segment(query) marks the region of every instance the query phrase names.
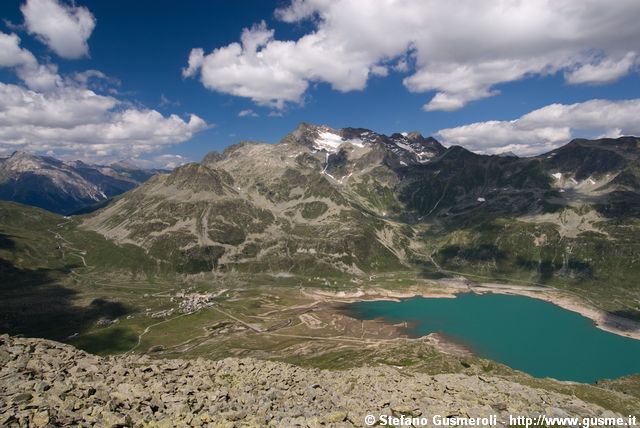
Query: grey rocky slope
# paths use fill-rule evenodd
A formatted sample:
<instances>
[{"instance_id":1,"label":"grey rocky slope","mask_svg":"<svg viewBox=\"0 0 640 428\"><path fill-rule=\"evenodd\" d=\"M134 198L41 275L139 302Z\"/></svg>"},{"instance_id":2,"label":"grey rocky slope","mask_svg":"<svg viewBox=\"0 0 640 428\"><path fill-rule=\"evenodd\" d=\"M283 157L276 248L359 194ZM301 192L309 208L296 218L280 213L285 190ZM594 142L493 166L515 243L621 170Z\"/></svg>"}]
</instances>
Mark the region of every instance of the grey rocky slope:
<instances>
[{"instance_id":1,"label":"grey rocky slope","mask_svg":"<svg viewBox=\"0 0 640 428\"><path fill-rule=\"evenodd\" d=\"M383 366L337 371L306 369L282 363L232 358L219 361L197 360L156 360L135 356L100 358L59 343L38 339L13 338L3 334L0 339L0 425L5 426L231 426L363 426L365 415L407 415L482 416L497 415L499 426L506 426L509 415L590 416L615 417L614 413L575 397L526 386L496 377L456 374L429 375Z\"/></svg>"},{"instance_id":2,"label":"grey rocky slope","mask_svg":"<svg viewBox=\"0 0 640 428\"><path fill-rule=\"evenodd\" d=\"M139 185L158 171L152 170L144 170L126 162L118 162L109 166L88 164L80 161L67 162L46 156L39 156L16 150L10 157L0 158L0 199L31 205L61 214L71 214L108 200Z\"/></svg>"},{"instance_id":3,"label":"grey rocky slope","mask_svg":"<svg viewBox=\"0 0 640 428\"><path fill-rule=\"evenodd\" d=\"M158 176L119 199L87 220L85 226L121 243L131 243L147 249L150 255L169 262L182 272L193 273L215 269L301 273L312 276L359 275L372 271L386 271L404 269L412 256L408 235L413 232L391 217L403 209L390 190L399 180L388 165L421 165L445 150L437 141L415 134L384 136L365 130L347 129L339 130L303 124L278 144L245 143L230 147L223 152L209 154L201 164L190 164L179 168L169 175Z\"/></svg>"}]
</instances>

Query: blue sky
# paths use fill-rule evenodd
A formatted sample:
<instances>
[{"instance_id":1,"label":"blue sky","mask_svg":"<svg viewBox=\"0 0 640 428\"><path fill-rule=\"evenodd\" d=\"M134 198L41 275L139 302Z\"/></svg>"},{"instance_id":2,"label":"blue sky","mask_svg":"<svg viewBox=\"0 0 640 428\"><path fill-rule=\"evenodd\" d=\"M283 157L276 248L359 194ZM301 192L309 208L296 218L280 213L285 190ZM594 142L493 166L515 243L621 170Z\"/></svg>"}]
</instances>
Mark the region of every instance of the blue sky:
<instances>
[{"instance_id":1,"label":"blue sky","mask_svg":"<svg viewBox=\"0 0 640 428\"><path fill-rule=\"evenodd\" d=\"M281 1L121 1L5 0L0 3L1 30L12 55L0 56L0 79L6 92L3 99L20 99L14 104L1 106L9 117L0 119L0 150L6 154L17 149L104 162L122 158L163 165L199 159L206 153L246 139L276 142L303 121L336 127L366 127L382 133L416 130L444 141L487 153L512 150L524 155L542 152L577 136L640 134L638 55L640 3L636 1L602 2L596 0L508 2L509 7L474 9L474 2L456 0L449 7L438 1L309 0ZM52 84L33 83L32 75L47 68ZM45 20L56 15L69 26L64 34ZM68 106L69 118L45 116ZM242 31L257 47L240 44ZM84 81L78 73L94 70L93 77ZM99 104L91 115L84 103ZM25 118L21 115L25 110L41 112ZM190 56L196 66L185 74ZM97 97L88 100L84 89L92 91ZM568 28L555 31L559 22Z\"/></svg>"}]
</instances>

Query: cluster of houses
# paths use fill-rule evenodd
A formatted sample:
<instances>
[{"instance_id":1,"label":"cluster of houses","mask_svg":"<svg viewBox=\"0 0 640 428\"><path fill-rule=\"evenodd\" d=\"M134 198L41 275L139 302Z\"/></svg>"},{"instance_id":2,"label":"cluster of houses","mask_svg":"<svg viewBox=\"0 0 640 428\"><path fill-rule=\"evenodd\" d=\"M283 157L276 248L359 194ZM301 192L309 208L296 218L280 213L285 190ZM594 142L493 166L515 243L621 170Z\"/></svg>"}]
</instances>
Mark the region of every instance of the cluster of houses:
<instances>
[{"instance_id":1,"label":"cluster of houses","mask_svg":"<svg viewBox=\"0 0 640 428\"><path fill-rule=\"evenodd\" d=\"M180 291L172 299L172 301L179 300L179 310L183 313L193 313L198 311L201 309L212 306L214 303L214 297L217 296L213 293L203 293Z\"/></svg>"}]
</instances>

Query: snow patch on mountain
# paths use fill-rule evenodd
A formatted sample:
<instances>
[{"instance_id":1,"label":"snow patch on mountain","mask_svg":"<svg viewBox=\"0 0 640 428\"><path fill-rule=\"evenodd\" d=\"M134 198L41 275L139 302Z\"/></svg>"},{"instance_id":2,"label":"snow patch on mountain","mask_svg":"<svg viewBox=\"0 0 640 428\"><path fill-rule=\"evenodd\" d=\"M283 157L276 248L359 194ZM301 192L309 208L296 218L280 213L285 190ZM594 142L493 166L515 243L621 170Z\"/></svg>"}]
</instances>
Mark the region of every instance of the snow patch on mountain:
<instances>
[{"instance_id":1,"label":"snow patch on mountain","mask_svg":"<svg viewBox=\"0 0 640 428\"><path fill-rule=\"evenodd\" d=\"M342 137L336 134L329 132L320 132L318 137L315 141L314 146L319 150L325 150L332 153L337 152L338 148L343 142Z\"/></svg>"},{"instance_id":2,"label":"snow patch on mountain","mask_svg":"<svg viewBox=\"0 0 640 428\"><path fill-rule=\"evenodd\" d=\"M365 146L363 141L358 138L349 139L345 139L339 135L332 132L326 131L322 131L324 132L319 132L318 137L314 142L314 147L318 150L324 150L330 153L337 153L342 145L346 144L350 144L361 148Z\"/></svg>"}]
</instances>

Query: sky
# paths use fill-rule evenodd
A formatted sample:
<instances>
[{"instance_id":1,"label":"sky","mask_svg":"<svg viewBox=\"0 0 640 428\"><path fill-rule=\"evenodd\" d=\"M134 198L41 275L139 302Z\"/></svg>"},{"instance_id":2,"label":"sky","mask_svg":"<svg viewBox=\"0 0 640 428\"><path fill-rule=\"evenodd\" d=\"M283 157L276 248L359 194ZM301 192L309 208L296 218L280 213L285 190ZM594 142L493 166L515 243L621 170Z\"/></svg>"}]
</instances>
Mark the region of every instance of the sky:
<instances>
[{"instance_id":1,"label":"sky","mask_svg":"<svg viewBox=\"0 0 640 428\"><path fill-rule=\"evenodd\" d=\"M542 153L578 137L640 135L640 2L636 0L486 0L305 0L133 1L2 0L0 10L0 156L18 150L101 163L125 159L146 166L170 167L200 159L207 153L244 140L276 143L301 122L339 127L363 127L382 133L418 131L449 145L457 144L485 154L512 151L523 156Z\"/></svg>"}]
</instances>

